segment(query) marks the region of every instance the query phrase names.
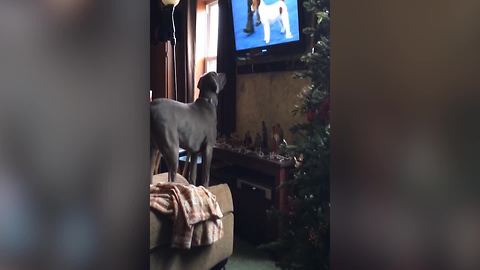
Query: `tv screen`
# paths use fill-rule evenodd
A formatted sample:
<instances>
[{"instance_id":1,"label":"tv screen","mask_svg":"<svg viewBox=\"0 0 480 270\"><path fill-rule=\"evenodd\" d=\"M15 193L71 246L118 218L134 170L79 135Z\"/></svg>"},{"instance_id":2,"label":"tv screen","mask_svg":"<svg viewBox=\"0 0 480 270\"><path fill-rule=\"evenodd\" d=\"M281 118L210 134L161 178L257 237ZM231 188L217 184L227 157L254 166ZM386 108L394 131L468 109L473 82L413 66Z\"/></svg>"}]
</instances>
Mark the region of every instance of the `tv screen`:
<instances>
[{"instance_id":1,"label":"tv screen","mask_svg":"<svg viewBox=\"0 0 480 270\"><path fill-rule=\"evenodd\" d=\"M300 41L299 11L298 0L232 0L231 5L234 28L236 51L244 51L250 49L295 42Z\"/></svg>"}]
</instances>

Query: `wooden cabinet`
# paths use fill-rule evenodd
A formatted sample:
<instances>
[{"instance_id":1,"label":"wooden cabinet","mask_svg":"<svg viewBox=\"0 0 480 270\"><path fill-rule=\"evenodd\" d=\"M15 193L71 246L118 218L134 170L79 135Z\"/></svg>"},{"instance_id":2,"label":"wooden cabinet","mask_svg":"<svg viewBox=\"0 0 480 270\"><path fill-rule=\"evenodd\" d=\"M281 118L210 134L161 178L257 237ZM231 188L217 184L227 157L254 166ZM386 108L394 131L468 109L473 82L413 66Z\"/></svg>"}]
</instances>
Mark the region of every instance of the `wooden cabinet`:
<instances>
[{"instance_id":1,"label":"wooden cabinet","mask_svg":"<svg viewBox=\"0 0 480 270\"><path fill-rule=\"evenodd\" d=\"M150 45L150 90L152 90L152 98L174 98L173 75L173 52L169 43L167 42L161 42L156 45Z\"/></svg>"},{"instance_id":2,"label":"wooden cabinet","mask_svg":"<svg viewBox=\"0 0 480 270\"><path fill-rule=\"evenodd\" d=\"M232 192L234 203L235 219L235 232L244 238L256 244L270 241L276 238L278 231L278 223L268 215L268 212L274 208L284 212L287 210L287 200L288 192L286 188L279 188L287 179L293 165L292 161L284 161L282 162L269 160L250 155L242 154L229 149L218 148L214 148L213 156L212 177L212 183L228 183Z\"/></svg>"}]
</instances>

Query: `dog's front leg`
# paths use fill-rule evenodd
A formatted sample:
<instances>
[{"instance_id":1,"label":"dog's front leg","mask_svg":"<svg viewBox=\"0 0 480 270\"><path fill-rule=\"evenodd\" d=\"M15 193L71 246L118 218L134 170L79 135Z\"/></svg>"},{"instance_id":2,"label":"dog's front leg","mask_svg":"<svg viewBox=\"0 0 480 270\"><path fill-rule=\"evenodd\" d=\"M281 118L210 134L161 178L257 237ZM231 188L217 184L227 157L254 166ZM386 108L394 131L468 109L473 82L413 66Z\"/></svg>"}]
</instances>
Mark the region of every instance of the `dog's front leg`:
<instances>
[{"instance_id":1,"label":"dog's front leg","mask_svg":"<svg viewBox=\"0 0 480 270\"><path fill-rule=\"evenodd\" d=\"M212 158L213 151L213 147L208 145L205 148L202 159L202 167L203 179L202 184L204 187L208 187L209 186L210 170Z\"/></svg>"},{"instance_id":2,"label":"dog's front leg","mask_svg":"<svg viewBox=\"0 0 480 270\"><path fill-rule=\"evenodd\" d=\"M175 160L171 159L169 168L168 177L169 182L175 182L176 178L176 176L178 168L178 160Z\"/></svg>"},{"instance_id":3,"label":"dog's front leg","mask_svg":"<svg viewBox=\"0 0 480 270\"><path fill-rule=\"evenodd\" d=\"M189 179L189 163L191 155L190 153L187 153L185 162L182 174L185 179Z\"/></svg>"},{"instance_id":4,"label":"dog's front leg","mask_svg":"<svg viewBox=\"0 0 480 270\"><path fill-rule=\"evenodd\" d=\"M167 165L168 169L168 181L171 182L175 182L176 176L178 169L178 161L179 149L178 144L172 143L174 144L170 144L170 147L162 147L161 151Z\"/></svg>"},{"instance_id":5,"label":"dog's front leg","mask_svg":"<svg viewBox=\"0 0 480 270\"><path fill-rule=\"evenodd\" d=\"M267 45L270 41L270 26L268 21L264 23L263 22L264 30L264 40L266 44L267 42Z\"/></svg>"},{"instance_id":6,"label":"dog's front leg","mask_svg":"<svg viewBox=\"0 0 480 270\"><path fill-rule=\"evenodd\" d=\"M195 153L196 154L191 154L191 157L189 165L189 169L190 175L188 179L191 184L196 185L197 171L197 156L199 156Z\"/></svg>"},{"instance_id":7,"label":"dog's front leg","mask_svg":"<svg viewBox=\"0 0 480 270\"><path fill-rule=\"evenodd\" d=\"M278 22L280 26L281 31L280 31L282 34L285 33L286 29L285 31L285 27L282 19L279 19Z\"/></svg>"}]
</instances>

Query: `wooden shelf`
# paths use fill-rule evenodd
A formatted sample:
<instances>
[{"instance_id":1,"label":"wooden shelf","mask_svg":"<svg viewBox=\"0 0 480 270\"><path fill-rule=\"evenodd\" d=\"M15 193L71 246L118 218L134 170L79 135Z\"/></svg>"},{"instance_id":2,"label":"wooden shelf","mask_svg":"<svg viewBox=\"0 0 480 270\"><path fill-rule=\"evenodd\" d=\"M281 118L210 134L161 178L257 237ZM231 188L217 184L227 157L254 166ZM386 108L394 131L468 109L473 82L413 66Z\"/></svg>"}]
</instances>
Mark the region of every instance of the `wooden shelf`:
<instances>
[{"instance_id":1,"label":"wooden shelf","mask_svg":"<svg viewBox=\"0 0 480 270\"><path fill-rule=\"evenodd\" d=\"M290 172L293 167L293 162L290 160L281 161L270 160L251 155L241 153L228 149L215 147L213 151L213 167L221 168L223 175L216 176L230 185L234 199L234 204L236 215L236 227L239 233L249 238L252 242L256 243L267 242L275 239L278 233L278 224L272 223L267 216L267 210L273 207L285 213L288 208L287 202L288 192L286 188L279 188L288 178Z\"/></svg>"}]
</instances>

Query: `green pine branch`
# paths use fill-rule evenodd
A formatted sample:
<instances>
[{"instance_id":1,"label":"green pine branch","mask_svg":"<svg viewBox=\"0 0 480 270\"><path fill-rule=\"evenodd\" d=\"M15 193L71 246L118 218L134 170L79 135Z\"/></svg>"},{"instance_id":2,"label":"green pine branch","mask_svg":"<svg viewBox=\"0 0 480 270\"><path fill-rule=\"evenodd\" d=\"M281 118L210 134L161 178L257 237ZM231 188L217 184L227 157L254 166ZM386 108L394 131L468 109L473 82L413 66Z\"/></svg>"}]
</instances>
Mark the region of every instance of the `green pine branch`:
<instances>
[{"instance_id":1,"label":"green pine branch","mask_svg":"<svg viewBox=\"0 0 480 270\"><path fill-rule=\"evenodd\" d=\"M276 213L284 228L279 240L266 246L277 251L279 255L278 265L283 269L289 269L308 270L329 269L330 187L330 130L329 119L325 116L324 107L330 96L330 45L329 41L330 31L329 27L330 23L329 0L306 0L303 7L314 16L313 25L305 28L302 32L314 39L313 46L309 52L302 56L301 60L305 65L305 69L295 75L296 78L307 79L311 82L299 95L299 102L294 109L294 113L307 116L307 121L295 125L290 129L296 138L295 145L288 148L289 154L297 159L293 178L286 183L291 191L288 213Z\"/></svg>"}]
</instances>

